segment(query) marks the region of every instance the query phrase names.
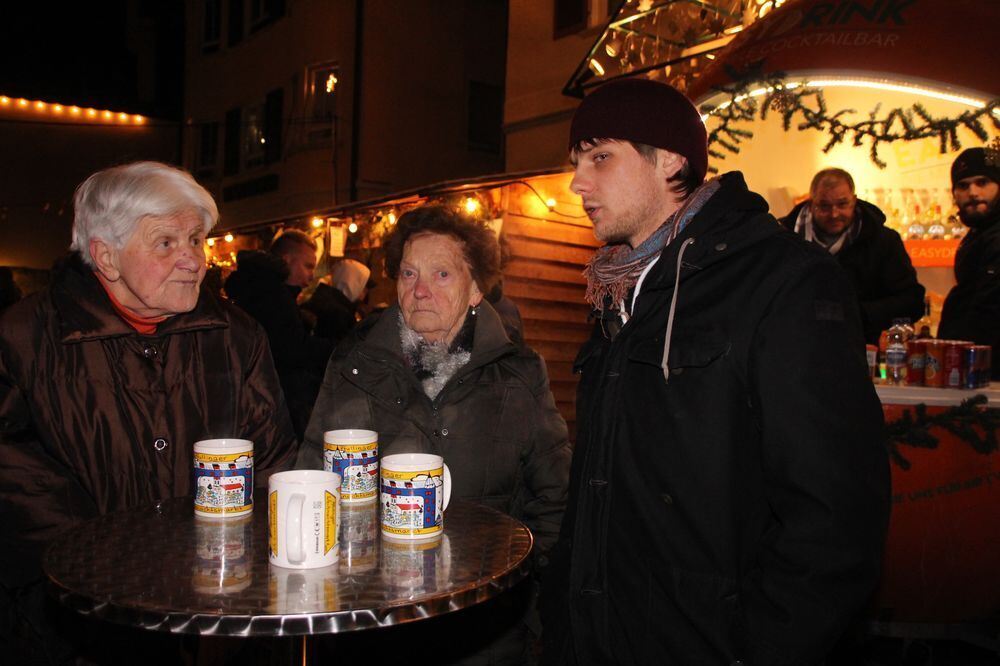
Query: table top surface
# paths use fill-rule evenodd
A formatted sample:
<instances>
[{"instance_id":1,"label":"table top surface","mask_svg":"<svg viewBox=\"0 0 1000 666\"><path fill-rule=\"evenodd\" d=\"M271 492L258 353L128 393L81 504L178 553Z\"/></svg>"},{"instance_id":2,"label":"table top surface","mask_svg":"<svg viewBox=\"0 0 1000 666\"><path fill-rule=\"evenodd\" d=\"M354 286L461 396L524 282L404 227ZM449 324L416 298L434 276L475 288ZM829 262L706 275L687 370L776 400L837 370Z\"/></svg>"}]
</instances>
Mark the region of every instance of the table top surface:
<instances>
[{"instance_id":1,"label":"table top surface","mask_svg":"<svg viewBox=\"0 0 1000 666\"><path fill-rule=\"evenodd\" d=\"M477 604L499 594L527 576L532 537L526 527L509 516L479 505L454 499L445 514L444 535L429 542L400 542L380 537L377 503L342 506L338 563L327 567L307 570L284 569L268 563L266 504L259 493L254 513L244 519L206 520L194 517L192 498L173 499L142 509L107 515L84 523L61 536L48 550L43 566L62 603L82 613L121 624L168 632L225 636L287 636L335 633L385 627L435 616Z\"/></svg>"},{"instance_id":2,"label":"table top surface","mask_svg":"<svg viewBox=\"0 0 1000 666\"><path fill-rule=\"evenodd\" d=\"M952 406L977 395L986 395L989 407L1000 407L1000 385L992 383L987 387L972 389L957 389L916 386L876 384L875 388L883 404L909 405L922 404L929 406Z\"/></svg>"}]
</instances>

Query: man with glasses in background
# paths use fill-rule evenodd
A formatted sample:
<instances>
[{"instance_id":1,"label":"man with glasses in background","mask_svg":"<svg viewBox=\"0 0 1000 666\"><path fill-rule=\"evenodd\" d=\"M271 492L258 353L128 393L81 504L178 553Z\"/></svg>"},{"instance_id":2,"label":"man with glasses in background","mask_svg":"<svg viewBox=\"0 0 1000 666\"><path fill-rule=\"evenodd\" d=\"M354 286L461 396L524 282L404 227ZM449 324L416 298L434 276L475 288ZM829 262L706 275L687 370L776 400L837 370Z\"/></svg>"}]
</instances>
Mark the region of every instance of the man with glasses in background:
<instances>
[{"instance_id":1,"label":"man with glasses in background","mask_svg":"<svg viewBox=\"0 0 1000 666\"><path fill-rule=\"evenodd\" d=\"M886 215L875 205L857 198L853 178L846 170L828 167L815 175L810 186L810 199L797 205L780 223L801 236L826 248L847 272L859 302L866 342L877 345L880 333L891 326L893 319L907 317L915 323L923 314L925 289L917 281L916 273L898 233L885 226Z\"/></svg>"}]
</instances>

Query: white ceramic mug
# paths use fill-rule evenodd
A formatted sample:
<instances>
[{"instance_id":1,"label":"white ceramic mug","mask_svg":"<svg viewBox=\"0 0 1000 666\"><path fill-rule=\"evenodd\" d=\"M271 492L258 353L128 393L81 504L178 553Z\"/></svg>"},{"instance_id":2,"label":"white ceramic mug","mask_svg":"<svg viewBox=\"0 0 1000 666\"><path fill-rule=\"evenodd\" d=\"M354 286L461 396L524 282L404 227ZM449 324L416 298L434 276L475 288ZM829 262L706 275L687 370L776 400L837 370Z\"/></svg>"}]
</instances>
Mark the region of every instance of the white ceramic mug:
<instances>
[{"instance_id":1,"label":"white ceramic mug","mask_svg":"<svg viewBox=\"0 0 1000 666\"><path fill-rule=\"evenodd\" d=\"M375 501L378 493L378 436L375 431L359 429L343 429L324 432L324 470L338 474L342 477L341 501L345 503L362 503Z\"/></svg>"},{"instance_id":2,"label":"white ceramic mug","mask_svg":"<svg viewBox=\"0 0 1000 666\"><path fill-rule=\"evenodd\" d=\"M339 502L341 478L337 474L316 470L297 470L273 474L269 481L268 506L269 541L269 561L276 566L297 569L308 569L328 566L334 564L338 557Z\"/></svg>"},{"instance_id":3,"label":"white ceramic mug","mask_svg":"<svg viewBox=\"0 0 1000 666\"><path fill-rule=\"evenodd\" d=\"M193 469L195 496L195 514L202 517L219 518L250 515L253 508L253 442L249 440L224 438L203 440L194 443Z\"/></svg>"},{"instance_id":4,"label":"white ceramic mug","mask_svg":"<svg viewBox=\"0 0 1000 666\"><path fill-rule=\"evenodd\" d=\"M451 475L441 456L419 453L386 455L381 462L381 531L385 537L410 540L434 538L443 533L443 514L449 503L451 490Z\"/></svg>"}]
</instances>

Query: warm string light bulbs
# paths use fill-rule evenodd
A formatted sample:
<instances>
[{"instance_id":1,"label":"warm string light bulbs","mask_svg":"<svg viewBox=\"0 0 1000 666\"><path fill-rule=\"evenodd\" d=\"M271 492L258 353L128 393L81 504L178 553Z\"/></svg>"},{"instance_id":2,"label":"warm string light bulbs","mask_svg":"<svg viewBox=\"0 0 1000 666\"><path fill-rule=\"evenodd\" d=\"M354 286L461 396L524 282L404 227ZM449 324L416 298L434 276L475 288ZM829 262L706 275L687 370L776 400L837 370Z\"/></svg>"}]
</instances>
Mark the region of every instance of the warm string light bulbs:
<instances>
[{"instance_id":1,"label":"warm string light bulbs","mask_svg":"<svg viewBox=\"0 0 1000 666\"><path fill-rule=\"evenodd\" d=\"M42 117L99 119L109 123L115 123L121 125L141 125L147 123L147 118L141 115L90 108L84 109L76 105L68 106L56 103L50 103L40 100L28 100L24 98L15 99L4 95L0 95L0 110L7 109L27 111L35 118Z\"/></svg>"}]
</instances>

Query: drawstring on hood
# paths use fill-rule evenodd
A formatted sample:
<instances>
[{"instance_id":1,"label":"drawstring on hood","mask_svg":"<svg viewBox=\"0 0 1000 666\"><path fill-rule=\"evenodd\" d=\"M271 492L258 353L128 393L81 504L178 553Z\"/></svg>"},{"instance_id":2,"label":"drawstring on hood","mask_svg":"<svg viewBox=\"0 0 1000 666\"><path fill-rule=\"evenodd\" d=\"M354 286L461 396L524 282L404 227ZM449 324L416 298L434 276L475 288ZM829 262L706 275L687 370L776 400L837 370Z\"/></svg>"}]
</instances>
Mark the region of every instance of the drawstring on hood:
<instances>
[{"instance_id":1,"label":"drawstring on hood","mask_svg":"<svg viewBox=\"0 0 1000 666\"><path fill-rule=\"evenodd\" d=\"M665 338L661 366L663 371L665 382L669 383L669 377L670 371L668 359L673 325L674 322L680 282L681 271L683 266L683 256L687 248L695 242L695 238L688 238L682 244L678 252L677 265L674 285L665 332Z\"/></svg>"}]
</instances>

